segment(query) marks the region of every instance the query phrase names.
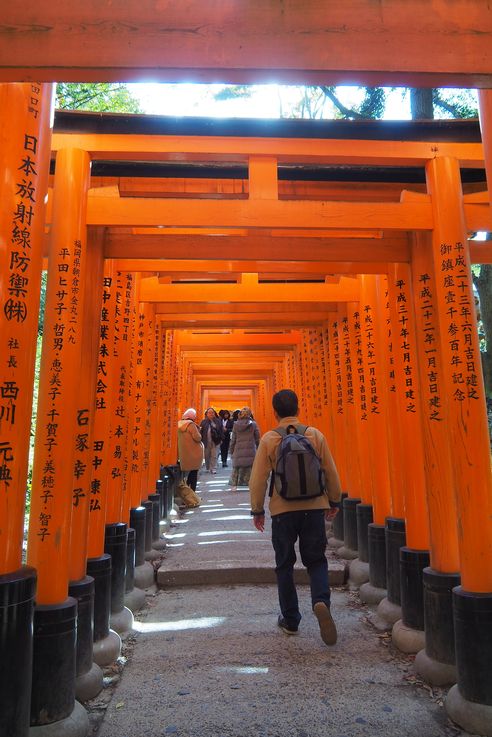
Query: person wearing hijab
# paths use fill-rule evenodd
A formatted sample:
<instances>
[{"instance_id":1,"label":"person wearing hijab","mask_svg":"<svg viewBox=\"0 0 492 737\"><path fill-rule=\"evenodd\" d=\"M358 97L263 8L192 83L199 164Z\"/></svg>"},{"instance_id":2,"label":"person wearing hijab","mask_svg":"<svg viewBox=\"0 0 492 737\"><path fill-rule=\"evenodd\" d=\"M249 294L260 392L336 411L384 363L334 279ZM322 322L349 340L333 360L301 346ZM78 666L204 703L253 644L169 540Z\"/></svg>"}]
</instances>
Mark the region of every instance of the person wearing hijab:
<instances>
[{"instance_id":1,"label":"person wearing hijab","mask_svg":"<svg viewBox=\"0 0 492 737\"><path fill-rule=\"evenodd\" d=\"M198 471L203 462L204 456L204 448L200 431L195 422L197 414L195 408L189 408L183 413L182 418L178 423L178 453L180 466L184 476L185 483L195 491L197 485Z\"/></svg>"}]
</instances>

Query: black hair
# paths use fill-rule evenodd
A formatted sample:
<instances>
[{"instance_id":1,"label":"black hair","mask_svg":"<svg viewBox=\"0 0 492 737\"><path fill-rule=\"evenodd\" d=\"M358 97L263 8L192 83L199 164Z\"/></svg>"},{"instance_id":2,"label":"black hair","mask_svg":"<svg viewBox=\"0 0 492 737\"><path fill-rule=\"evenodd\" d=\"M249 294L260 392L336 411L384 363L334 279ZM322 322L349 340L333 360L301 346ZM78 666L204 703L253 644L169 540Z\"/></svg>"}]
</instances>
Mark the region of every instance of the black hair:
<instances>
[{"instance_id":1,"label":"black hair","mask_svg":"<svg viewBox=\"0 0 492 737\"><path fill-rule=\"evenodd\" d=\"M298 398L295 392L289 389L282 389L272 396L272 405L274 410L279 417L280 418L295 416L297 416L299 407L298 406Z\"/></svg>"}]
</instances>

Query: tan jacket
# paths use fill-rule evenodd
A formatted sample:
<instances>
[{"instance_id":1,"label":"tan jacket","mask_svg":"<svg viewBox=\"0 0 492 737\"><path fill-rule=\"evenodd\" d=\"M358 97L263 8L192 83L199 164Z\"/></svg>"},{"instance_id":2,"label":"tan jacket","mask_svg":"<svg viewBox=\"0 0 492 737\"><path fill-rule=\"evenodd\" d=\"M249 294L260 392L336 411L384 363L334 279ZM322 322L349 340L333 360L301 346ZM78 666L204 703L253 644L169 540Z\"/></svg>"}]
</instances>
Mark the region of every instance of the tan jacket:
<instances>
[{"instance_id":1,"label":"tan jacket","mask_svg":"<svg viewBox=\"0 0 492 737\"><path fill-rule=\"evenodd\" d=\"M323 434L314 427L308 426L305 435L309 440L319 456L326 475L327 487L325 494L308 500L286 500L279 496L275 488L269 502L269 509L272 516L290 511L317 509L329 509L330 501L337 502L341 499L341 486L337 470L326 440ZM261 439L255 458L249 483L252 514L260 514L264 509L265 496L269 487L268 481L271 471L275 468L277 448L281 441L281 436L273 430L265 433ZM289 417L281 419L278 426L286 426L290 424L301 424L297 417Z\"/></svg>"},{"instance_id":2,"label":"tan jacket","mask_svg":"<svg viewBox=\"0 0 492 737\"><path fill-rule=\"evenodd\" d=\"M198 470L201 466L203 462L204 450L200 431L196 424L190 419L186 419L178 421L178 431L177 435L178 443L178 454L181 470L185 471Z\"/></svg>"}]
</instances>

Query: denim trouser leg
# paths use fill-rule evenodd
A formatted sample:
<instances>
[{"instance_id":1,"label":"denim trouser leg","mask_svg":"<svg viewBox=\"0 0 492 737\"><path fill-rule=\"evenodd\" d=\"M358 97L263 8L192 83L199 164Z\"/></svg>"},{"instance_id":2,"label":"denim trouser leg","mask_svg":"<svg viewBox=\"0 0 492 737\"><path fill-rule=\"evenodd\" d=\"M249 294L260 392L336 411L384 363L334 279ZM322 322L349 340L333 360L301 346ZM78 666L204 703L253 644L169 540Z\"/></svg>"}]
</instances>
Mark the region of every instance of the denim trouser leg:
<instances>
[{"instance_id":1,"label":"denim trouser leg","mask_svg":"<svg viewBox=\"0 0 492 737\"><path fill-rule=\"evenodd\" d=\"M280 608L283 616L289 624L297 625L301 620L296 589L294 582L294 566L296 559L294 546L298 537L302 562L308 570L310 580L312 605L320 601L330 605L330 595L327 560L325 555L326 541L326 534L323 510L313 510L308 512L299 511L289 512L272 517L272 542L275 553L277 582Z\"/></svg>"},{"instance_id":2,"label":"denim trouser leg","mask_svg":"<svg viewBox=\"0 0 492 737\"><path fill-rule=\"evenodd\" d=\"M328 566L325 552L327 541L324 514L322 510L317 510L306 514L299 533L299 546L302 562L307 569L310 580L312 607L317 602L321 601L330 606L330 593L328 573Z\"/></svg>"},{"instance_id":3,"label":"denim trouser leg","mask_svg":"<svg viewBox=\"0 0 492 737\"><path fill-rule=\"evenodd\" d=\"M296 525L290 513L272 516L272 542L275 552L277 584L280 609L283 616L289 624L297 626L302 618L299 611L297 594L294 582L293 568L296 560L294 545L297 538Z\"/></svg>"}]
</instances>

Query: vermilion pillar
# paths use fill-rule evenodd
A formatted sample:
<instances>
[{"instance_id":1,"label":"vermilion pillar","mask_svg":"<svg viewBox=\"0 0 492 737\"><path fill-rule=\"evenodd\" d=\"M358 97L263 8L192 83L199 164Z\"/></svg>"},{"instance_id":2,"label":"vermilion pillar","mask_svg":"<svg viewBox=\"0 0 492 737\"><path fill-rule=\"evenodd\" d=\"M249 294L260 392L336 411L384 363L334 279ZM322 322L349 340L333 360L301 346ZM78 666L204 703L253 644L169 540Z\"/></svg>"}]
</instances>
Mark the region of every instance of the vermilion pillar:
<instances>
[{"instance_id":1,"label":"vermilion pillar","mask_svg":"<svg viewBox=\"0 0 492 737\"><path fill-rule=\"evenodd\" d=\"M365 407L368 417L370 432L370 443L373 471L374 497L373 495L374 520L376 524L384 524L385 519L391 512L391 497L388 458L389 447L387 401L387 381L383 358L383 351L381 341L381 316L378 306L381 302L381 289L378 290L377 276L364 274L361 278L361 292L360 317L366 394Z\"/></svg>"},{"instance_id":2,"label":"vermilion pillar","mask_svg":"<svg viewBox=\"0 0 492 737\"><path fill-rule=\"evenodd\" d=\"M369 583L362 586L360 590L361 599L369 603L377 603L385 596L387 583L387 558L385 521L391 512L391 496L389 466L389 452L390 444L387 393L388 387L384 345L386 324L383 309L384 294L378 277L374 275L364 275L360 277L361 286L360 313L360 331L362 343L362 356L364 372L364 400L361 395L361 410L367 412L370 454L372 466L373 498L373 522L368 525Z\"/></svg>"},{"instance_id":3,"label":"vermilion pillar","mask_svg":"<svg viewBox=\"0 0 492 737\"><path fill-rule=\"evenodd\" d=\"M350 460L347 464L348 486L348 497L343 500L342 507L344 522L344 546L339 549L339 554L346 558L351 559L357 558L358 543L356 510L361 501L360 494L360 478L359 451L357 446L356 413L349 327L346 304L338 306L338 333L340 364L341 382L343 397L345 436L353 451Z\"/></svg>"},{"instance_id":4,"label":"vermilion pillar","mask_svg":"<svg viewBox=\"0 0 492 737\"><path fill-rule=\"evenodd\" d=\"M432 259L432 249L429 236L425 234L415 234L412 245L412 271L413 291L416 315L416 334L419 357L421 405L430 536L430 567L423 571L424 592L425 648L417 654L415 665L417 672L432 684L443 685L456 682L454 631L452 605L452 589L459 584L459 556L457 536L457 516L455 500L453 463L449 441L449 423L444 397L443 359L437 313L436 281Z\"/></svg>"},{"instance_id":5,"label":"vermilion pillar","mask_svg":"<svg viewBox=\"0 0 492 737\"><path fill-rule=\"evenodd\" d=\"M333 449L333 453L342 484L342 488L348 492L348 476L346 468L346 431L345 427L342 374L340 346L340 335L338 321L336 317L329 320L328 325L329 336L328 343L325 347L328 351L330 370L332 405L335 445Z\"/></svg>"},{"instance_id":6,"label":"vermilion pillar","mask_svg":"<svg viewBox=\"0 0 492 737\"><path fill-rule=\"evenodd\" d=\"M492 659L492 642L490 635L492 624L492 483L490 463L490 449L472 284L469 250L463 204L459 166L456 160L444 157L438 157L428 162L426 169L428 188L431 195L434 223L432 250L436 282L437 312L442 344L445 409L449 417L449 436L454 460L458 519L458 541L460 553L462 586L455 589L453 598L458 685L451 690L446 706L453 719L466 727L466 718L463 714L463 705L467 715L476 703L488 708L488 734L492 734L492 677L489 666Z\"/></svg>"},{"instance_id":7,"label":"vermilion pillar","mask_svg":"<svg viewBox=\"0 0 492 737\"><path fill-rule=\"evenodd\" d=\"M69 718L74 710L76 611L76 599L67 598L70 562L69 555L75 446L74 430L80 412L84 410L78 390L81 361L84 277L86 250L86 213L91 161L86 151L62 148L57 154L51 231L50 235L47 288L40 376L28 544L28 561L38 569L38 593L34 621L34 653L31 725L58 723ZM46 638L45 634L50 628L59 635ZM69 622L71 636L66 636Z\"/></svg>"},{"instance_id":8,"label":"vermilion pillar","mask_svg":"<svg viewBox=\"0 0 492 737\"><path fill-rule=\"evenodd\" d=\"M353 393L354 415L354 432L357 439L357 450L359 466L360 482L359 494L361 501L356 507L357 541L358 558L350 563L350 583L355 589L369 580L369 526L373 521L373 514L372 497L373 493L372 474L372 460L370 454L368 418L366 403L366 385L363 354L360 314L360 306L359 302L347 303L347 319L344 331L346 345L345 350L350 352L350 369Z\"/></svg>"},{"instance_id":9,"label":"vermilion pillar","mask_svg":"<svg viewBox=\"0 0 492 737\"><path fill-rule=\"evenodd\" d=\"M405 651L416 652L423 648L424 640L423 570L429 564L429 532L422 427L422 409L411 272L408 264L390 265L387 279L391 318L395 382L402 436L406 439L406 452L403 457L405 478L405 516L407 545L400 548L401 594L402 618L393 628L393 640L397 647Z\"/></svg>"},{"instance_id":10,"label":"vermilion pillar","mask_svg":"<svg viewBox=\"0 0 492 737\"><path fill-rule=\"evenodd\" d=\"M0 289L0 507L0 650L2 654L2 666L0 670L0 733L14 737L26 737L29 731L32 663L32 630L36 575L33 567L21 566L34 372L44 236L46 191L48 180L51 137L53 85L32 83L0 85Z\"/></svg>"}]
</instances>

